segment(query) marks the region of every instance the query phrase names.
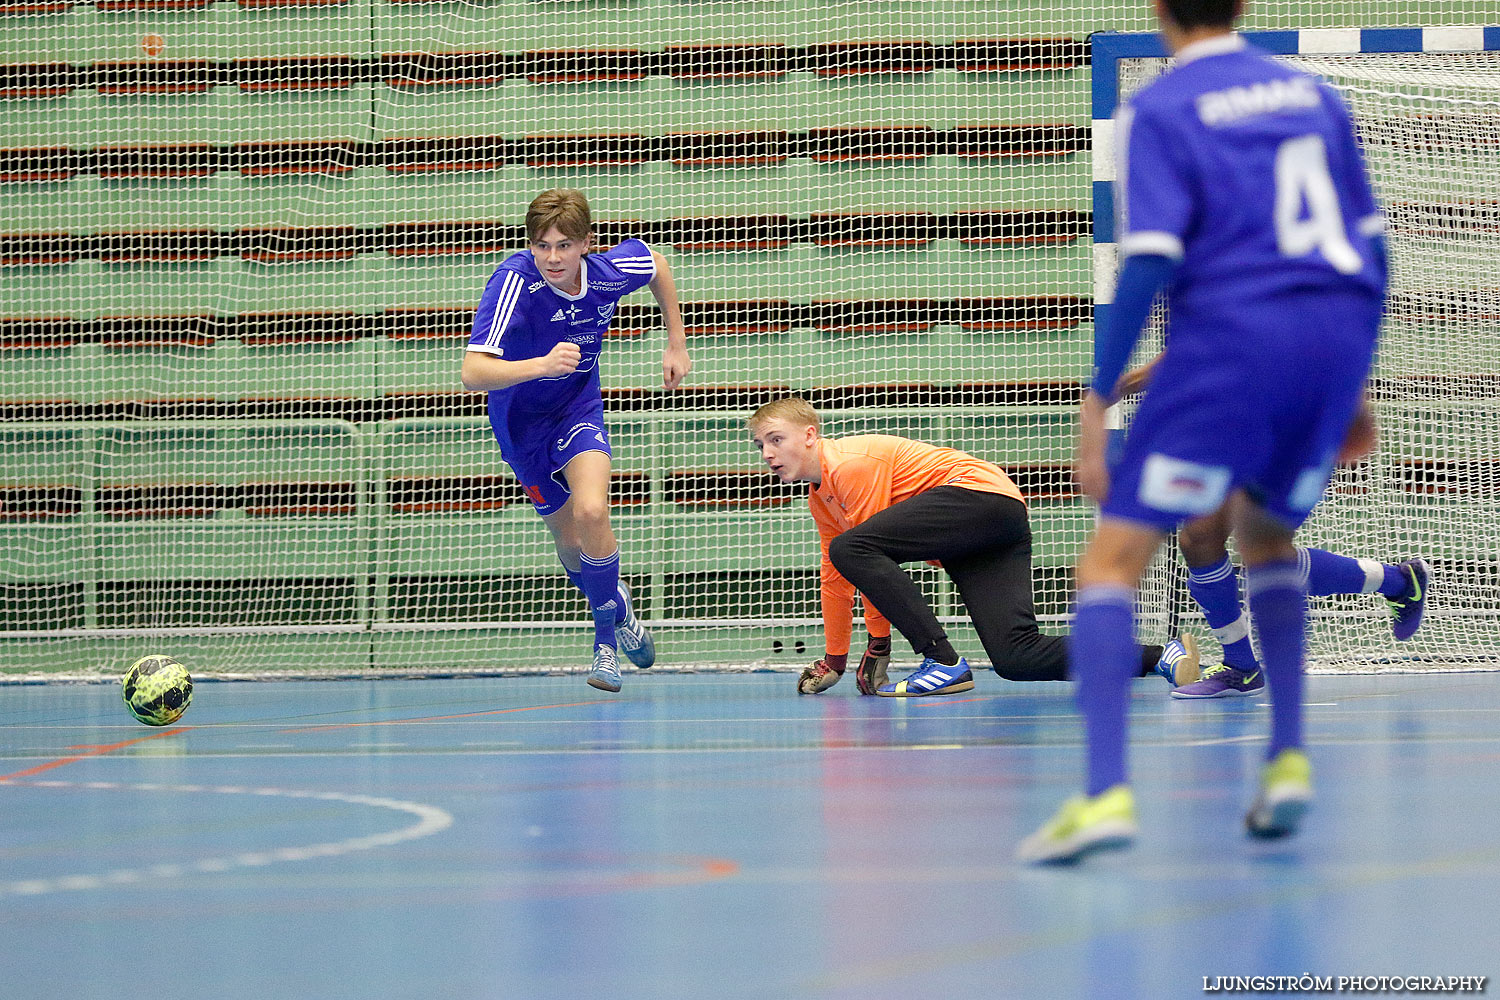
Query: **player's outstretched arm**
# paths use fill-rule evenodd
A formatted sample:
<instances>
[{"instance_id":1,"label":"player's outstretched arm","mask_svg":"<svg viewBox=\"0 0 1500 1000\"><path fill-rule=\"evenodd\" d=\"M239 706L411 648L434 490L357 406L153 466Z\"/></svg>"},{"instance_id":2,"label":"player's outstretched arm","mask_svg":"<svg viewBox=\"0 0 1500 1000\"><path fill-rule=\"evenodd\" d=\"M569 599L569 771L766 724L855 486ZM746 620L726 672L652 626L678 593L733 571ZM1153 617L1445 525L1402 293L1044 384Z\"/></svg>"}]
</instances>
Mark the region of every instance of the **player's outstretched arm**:
<instances>
[{"instance_id":1,"label":"player's outstretched arm","mask_svg":"<svg viewBox=\"0 0 1500 1000\"><path fill-rule=\"evenodd\" d=\"M578 345L570 342L560 342L545 356L514 361L507 360L482 351L466 351L461 368L461 380L465 389L472 391L489 391L506 388L527 381L543 378L565 376L576 370L581 360L581 352Z\"/></svg>"},{"instance_id":2,"label":"player's outstretched arm","mask_svg":"<svg viewBox=\"0 0 1500 1000\"><path fill-rule=\"evenodd\" d=\"M1075 470L1075 478L1086 495L1099 502L1105 498L1108 488L1106 411L1122 394L1122 373L1139 337L1157 291L1167 284L1177 267L1177 261L1158 254L1140 254L1129 256L1117 282L1114 302L1103 323L1095 327L1095 371L1081 408ZM1144 377L1149 378L1149 365Z\"/></svg>"},{"instance_id":3,"label":"player's outstretched arm","mask_svg":"<svg viewBox=\"0 0 1500 1000\"><path fill-rule=\"evenodd\" d=\"M820 597L821 611L824 627L825 653L823 660L839 673L843 672L847 664L853 627L853 608L854 588L825 560L821 577Z\"/></svg>"},{"instance_id":4,"label":"player's outstretched arm","mask_svg":"<svg viewBox=\"0 0 1500 1000\"><path fill-rule=\"evenodd\" d=\"M692 365L686 346L685 328L682 318L674 279L668 262L657 251L651 251L656 273L648 285L659 306L667 335L667 343L663 356L662 368L664 389L675 389L690 372Z\"/></svg>"}]
</instances>

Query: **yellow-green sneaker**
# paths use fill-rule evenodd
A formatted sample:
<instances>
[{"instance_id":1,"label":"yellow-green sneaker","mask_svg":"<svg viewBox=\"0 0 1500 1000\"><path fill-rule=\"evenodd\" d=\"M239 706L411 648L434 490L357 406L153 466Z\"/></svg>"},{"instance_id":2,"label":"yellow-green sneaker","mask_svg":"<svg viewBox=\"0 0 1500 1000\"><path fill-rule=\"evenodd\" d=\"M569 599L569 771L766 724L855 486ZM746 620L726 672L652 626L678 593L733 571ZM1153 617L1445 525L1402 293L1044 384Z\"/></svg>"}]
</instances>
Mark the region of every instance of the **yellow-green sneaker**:
<instances>
[{"instance_id":1,"label":"yellow-green sneaker","mask_svg":"<svg viewBox=\"0 0 1500 1000\"><path fill-rule=\"evenodd\" d=\"M1268 839L1281 838L1295 833L1312 801L1311 768L1305 753L1296 749L1285 749L1262 768L1259 791L1245 818L1247 832L1254 837Z\"/></svg>"},{"instance_id":2,"label":"yellow-green sneaker","mask_svg":"<svg viewBox=\"0 0 1500 1000\"><path fill-rule=\"evenodd\" d=\"M1067 800L1051 820L1022 842L1017 851L1017 859L1025 863L1042 864L1075 862L1096 851L1129 846L1138 832L1133 795L1128 785L1118 784L1095 796L1078 796Z\"/></svg>"}]
</instances>

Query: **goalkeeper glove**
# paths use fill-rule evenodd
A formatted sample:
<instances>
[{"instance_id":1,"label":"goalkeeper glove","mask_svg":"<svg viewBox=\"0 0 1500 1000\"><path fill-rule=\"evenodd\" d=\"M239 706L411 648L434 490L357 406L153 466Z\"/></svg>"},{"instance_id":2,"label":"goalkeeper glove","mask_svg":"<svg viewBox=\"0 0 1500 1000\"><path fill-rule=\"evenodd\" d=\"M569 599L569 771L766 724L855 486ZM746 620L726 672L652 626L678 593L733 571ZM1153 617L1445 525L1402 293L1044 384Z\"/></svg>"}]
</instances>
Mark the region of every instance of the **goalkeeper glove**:
<instances>
[{"instance_id":1,"label":"goalkeeper glove","mask_svg":"<svg viewBox=\"0 0 1500 1000\"><path fill-rule=\"evenodd\" d=\"M842 676L846 656L826 656L802 671L798 683L799 694L818 694L834 686Z\"/></svg>"},{"instance_id":2,"label":"goalkeeper glove","mask_svg":"<svg viewBox=\"0 0 1500 1000\"><path fill-rule=\"evenodd\" d=\"M888 682L887 672L891 653L891 640L890 636L880 637L871 636L857 669L856 681L859 692L865 695L874 695L880 687Z\"/></svg>"}]
</instances>

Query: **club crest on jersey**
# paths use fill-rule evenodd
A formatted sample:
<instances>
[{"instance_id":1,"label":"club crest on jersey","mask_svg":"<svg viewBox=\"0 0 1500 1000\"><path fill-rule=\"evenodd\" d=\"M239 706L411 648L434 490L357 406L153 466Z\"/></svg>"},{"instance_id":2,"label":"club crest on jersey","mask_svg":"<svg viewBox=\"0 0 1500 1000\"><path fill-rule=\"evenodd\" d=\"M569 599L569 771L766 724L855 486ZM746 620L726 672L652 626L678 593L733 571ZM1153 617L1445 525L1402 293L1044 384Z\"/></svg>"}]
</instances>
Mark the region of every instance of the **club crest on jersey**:
<instances>
[{"instance_id":1,"label":"club crest on jersey","mask_svg":"<svg viewBox=\"0 0 1500 1000\"><path fill-rule=\"evenodd\" d=\"M616 306L613 302L607 305L596 307L596 310L601 319L608 320L614 313Z\"/></svg>"}]
</instances>

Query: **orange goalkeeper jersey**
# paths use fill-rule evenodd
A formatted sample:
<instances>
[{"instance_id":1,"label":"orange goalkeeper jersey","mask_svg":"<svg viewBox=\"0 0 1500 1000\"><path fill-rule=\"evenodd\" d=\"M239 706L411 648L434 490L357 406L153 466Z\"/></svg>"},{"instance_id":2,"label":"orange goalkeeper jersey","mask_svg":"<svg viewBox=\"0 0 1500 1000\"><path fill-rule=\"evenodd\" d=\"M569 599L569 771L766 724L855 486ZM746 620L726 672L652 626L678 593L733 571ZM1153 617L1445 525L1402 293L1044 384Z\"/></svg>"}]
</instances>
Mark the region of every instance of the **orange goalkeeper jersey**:
<instances>
[{"instance_id":1,"label":"orange goalkeeper jersey","mask_svg":"<svg viewBox=\"0 0 1500 1000\"><path fill-rule=\"evenodd\" d=\"M854 588L832 565L827 551L833 538L895 504L938 486L955 486L980 492L998 493L1024 502L1024 497L1006 473L997 466L960 451L889 435L865 435L834 439L820 439L821 484L809 488L809 504L820 535L821 563L821 603L827 654L848 654L852 627ZM890 622L866 601L866 625L871 635L884 636L890 634Z\"/></svg>"}]
</instances>

